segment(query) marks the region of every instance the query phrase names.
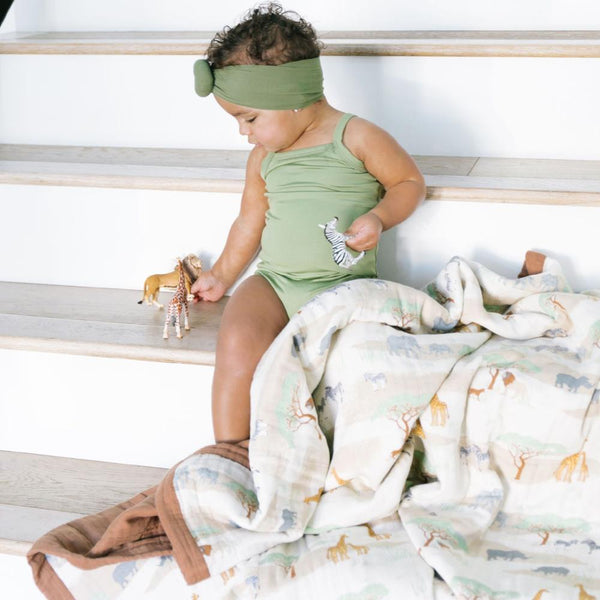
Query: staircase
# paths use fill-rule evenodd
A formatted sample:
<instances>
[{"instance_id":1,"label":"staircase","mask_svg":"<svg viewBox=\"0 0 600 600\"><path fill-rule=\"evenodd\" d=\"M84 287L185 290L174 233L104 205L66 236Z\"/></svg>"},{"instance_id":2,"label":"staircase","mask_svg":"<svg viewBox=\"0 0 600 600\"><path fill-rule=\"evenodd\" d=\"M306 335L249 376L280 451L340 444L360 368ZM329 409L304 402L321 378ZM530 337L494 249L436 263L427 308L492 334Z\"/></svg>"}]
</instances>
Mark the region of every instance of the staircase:
<instances>
[{"instance_id":1,"label":"staircase","mask_svg":"<svg viewBox=\"0 0 600 600\"><path fill-rule=\"evenodd\" d=\"M59 523L105 508L159 482L168 467L211 440L210 393L216 333L225 301L192 306L190 334L162 340L164 312L137 304L146 275L172 270L175 258L194 251L209 265L219 254L238 208L248 147L238 134L236 124L209 99L198 99L193 92L192 65L216 29L231 22L248 7L228 0L205 16L190 0L144 3L144 15L131 3L110 0L97 6L61 0L50 3L16 0L0 32L0 303L0 577L2 597L27 600L40 598L23 557L32 540ZM510 277L517 273L526 249L545 251L560 259L575 290L600 287L595 246L600 225L600 11L593 2L582 3L580 16L559 0L543 19L511 0L501 4L494 24L467 0L456 0L451 14L380 0L371 3L368 13L360 2L346 16L310 0L294 6L322 31L326 96L335 107L362 115L389 130L416 159L428 183L428 200L406 223L384 235L379 256L380 276L419 287L428 282L453 254L477 260Z\"/></svg>"}]
</instances>

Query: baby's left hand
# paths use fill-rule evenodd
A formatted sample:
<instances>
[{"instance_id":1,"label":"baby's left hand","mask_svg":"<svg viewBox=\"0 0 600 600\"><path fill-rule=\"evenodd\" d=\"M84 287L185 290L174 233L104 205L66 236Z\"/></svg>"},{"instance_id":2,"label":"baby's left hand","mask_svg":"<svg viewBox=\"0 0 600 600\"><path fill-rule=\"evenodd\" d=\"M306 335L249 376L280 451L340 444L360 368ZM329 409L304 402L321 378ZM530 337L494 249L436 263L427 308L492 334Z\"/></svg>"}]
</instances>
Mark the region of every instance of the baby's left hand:
<instances>
[{"instance_id":1,"label":"baby's left hand","mask_svg":"<svg viewBox=\"0 0 600 600\"><path fill-rule=\"evenodd\" d=\"M376 246L383 230L383 225L381 220L373 213L369 212L357 218L346 231L345 234L352 237L346 242L347 246L356 251L370 250Z\"/></svg>"}]
</instances>

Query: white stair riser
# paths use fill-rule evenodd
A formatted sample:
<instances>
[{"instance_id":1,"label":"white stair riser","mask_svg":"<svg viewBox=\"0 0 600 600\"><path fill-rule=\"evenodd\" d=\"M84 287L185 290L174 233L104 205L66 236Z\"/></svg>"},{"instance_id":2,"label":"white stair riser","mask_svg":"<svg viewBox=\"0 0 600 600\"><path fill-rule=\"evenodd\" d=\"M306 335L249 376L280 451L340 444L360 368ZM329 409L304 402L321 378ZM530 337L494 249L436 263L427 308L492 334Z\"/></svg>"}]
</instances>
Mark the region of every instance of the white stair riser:
<instances>
[{"instance_id":1,"label":"white stair riser","mask_svg":"<svg viewBox=\"0 0 600 600\"><path fill-rule=\"evenodd\" d=\"M348 0L341 11L339 3L317 0L298 0L283 4L285 8L295 10L320 29L490 29L591 29L600 27L600 13L596 0L578 0L576 12L568 0L530 0L526 3L516 0L505 0L501 3L466 0L456 0L450 4L440 3L435 0L423 0L417 3L407 1L373 0L367 4L358 0ZM195 0L175 0L166 4L160 0L145 0L144 9L140 10L139 0L106 0L101 5L77 0L19 0L15 11L19 28L24 31L31 30L212 30L235 24L237 18L257 3L246 0L224 0L210 5L210 10Z\"/></svg>"},{"instance_id":2,"label":"white stair riser","mask_svg":"<svg viewBox=\"0 0 600 600\"><path fill-rule=\"evenodd\" d=\"M142 290L144 280L149 274L171 271L176 257L191 252L201 254L206 267L220 253L239 206L239 195L111 189L29 186L3 186L3 197L11 200L11 219L4 221L0 238L0 255L15 259L0 261L0 280L33 283L135 289ZM549 206L427 201L403 224L384 234L379 253L380 276L419 288L434 277L449 258L458 255L481 262L507 275L517 273L526 250L534 248L549 253L563 262L569 280L576 289L600 287L600 277L595 253L589 249L600 228L600 214L597 207Z\"/></svg>"},{"instance_id":3,"label":"white stair riser","mask_svg":"<svg viewBox=\"0 0 600 600\"><path fill-rule=\"evenodd\" d=\"M210 394L213 367L21 351L0 350L0 370L3 388L0 404L0 449L4 450L168 468L200 447L213 443Z\"/></svg>"},{"instance_id":4,"label":"white stair riser","mask_svg":"<svg viewBox=\"0 0 600 600\"><path fill-rule=\"evenodd\" d=\"M206 267L220 253L225 243L229 228L239 211L239 195L165 191L7 185L1 187L2 200L11 204L10 217L0 224L0 254L15 260L0 260L0 280L142 290L145 278L154 273L164 273L172 270L178 257L193 253L200 254Z\"/></svg>"},{"instance_id":5,"label":"white stair riser","mask_svg":"<svg viewBox=\"0 0 600 600\"><path fill-rule=\"evenodd\" d=\"M388 129L411 154L588 159L600 159L600 122L597 118L597 107L600 103L600 59L499 58L323 57L327 98L335 107L361 115ZM2 139L6 143L249 149L247 142L239 134L236 122L218 107L213 98L199 99L193 91L192 56L38 56L0 55L0 104L3 110ZM68 119L56 117L68 113Z\"/></svg>"},{"instance_id":6,"label":"white stair riser","mask_svg":"<svg viewBox=\"0 0 600 600\"><path fill-rule=\"evenodd\" d=\"M44 600L44 595L39 591L34 582L31 569L24 556L18 556L2 554L0 557L0 580L2 583L1 589L3 597L13 600Z\"/></svg>"},{"instance_id":7,"label":"white stair riser","mask_svg":"<svg viewBox=\"0 0 600 600\"><path fill-rule=\"evenodd\" d=\"M553 206L514 204L427 201L404 223L384 235L379 254L379 270L382 277L420 288L433 279L451 257L457 255L480 263L507 277L515 277L520 270L526 251L532 249L543 252L559 260L570 284L577 290L600 289L600 277L597 255L592 249L600 227L600 213L596 207Z\"/></svg>"}]
</instances>

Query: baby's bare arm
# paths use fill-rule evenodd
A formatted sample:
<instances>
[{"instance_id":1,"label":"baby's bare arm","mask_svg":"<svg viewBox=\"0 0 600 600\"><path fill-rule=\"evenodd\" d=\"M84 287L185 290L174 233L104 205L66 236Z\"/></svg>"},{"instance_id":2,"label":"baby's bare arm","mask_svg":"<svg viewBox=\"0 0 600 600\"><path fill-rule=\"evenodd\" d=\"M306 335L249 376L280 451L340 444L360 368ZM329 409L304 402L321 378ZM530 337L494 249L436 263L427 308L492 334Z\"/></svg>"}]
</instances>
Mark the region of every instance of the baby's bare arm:
<instances>
[{"instance_id":1,"label":"baby's bare arm","mask_svg":"<svg viewBox=\"0 0 600 600\"><path fill-rule=\"evenodd\" d=\"M255 147L250 153L246 169L246 178L239 213L232 225L229 232L224 249L212 268L201 275L192 287L192 293L199 298L213 301L220 298L225 292L237 279L254 257L260 245L261 234L265 224L265 215L268 205L265 193L265 183L260 174L260 165L267 152L260 147Z\"/></svg>"},{"instance_id":2,"label":"baby's bare arm","mask_svg":"<svg viewBox=\"0 0 600 600\"><path fill-rule=\"evenodd\" d=\"M351 152L364 162L366 169L384 186L385 194L377 206L354 222L346 233L355 236L347 242L350 247L356 250L367 250L374 247L378 242L380 233L407 219L425 198L425 184L423 176L412 158L396 141L393 137L382 129L367 121L359 118L353 118L349 122L344 135L344 142Z\"/></svg>"}]
</instances>

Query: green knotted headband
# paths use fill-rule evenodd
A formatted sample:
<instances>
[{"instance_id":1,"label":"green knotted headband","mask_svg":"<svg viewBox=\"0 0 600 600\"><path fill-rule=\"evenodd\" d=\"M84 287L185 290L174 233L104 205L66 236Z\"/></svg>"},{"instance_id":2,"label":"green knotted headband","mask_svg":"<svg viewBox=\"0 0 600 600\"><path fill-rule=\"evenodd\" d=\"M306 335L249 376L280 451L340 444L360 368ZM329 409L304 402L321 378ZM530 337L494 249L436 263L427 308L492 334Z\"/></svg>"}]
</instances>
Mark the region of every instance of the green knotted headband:
<instances>
[{"instance_id":1,"label":"green knotted headband","mask_svg":"<svg viewBox=\"0 0 600 600\"><path fill-rule=\"evenodd\" d=\"M197 94L203 97L211 93L220 98L238 105L253 108L271 110L282 110L303 108L323 98L323 75L319 57L275 65L233 65L213 70L207 60L197 60L194 65L195 89Z\"/></svg>"}]
</instances>

